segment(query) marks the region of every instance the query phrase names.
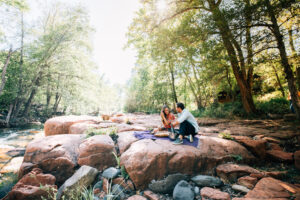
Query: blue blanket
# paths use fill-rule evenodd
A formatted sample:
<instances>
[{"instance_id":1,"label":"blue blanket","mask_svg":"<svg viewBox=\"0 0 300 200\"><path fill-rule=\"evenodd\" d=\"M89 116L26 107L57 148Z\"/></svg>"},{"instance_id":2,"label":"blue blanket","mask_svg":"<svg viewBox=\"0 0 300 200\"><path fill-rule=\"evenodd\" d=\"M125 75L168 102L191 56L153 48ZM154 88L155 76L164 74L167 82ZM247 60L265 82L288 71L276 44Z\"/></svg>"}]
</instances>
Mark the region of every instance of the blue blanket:
<instances>
[{"instance_id":1,"label":"blue blanket","mask_svg":"<svg viewBox=\"0 0 300 200\"><path fill-rule=\"evenodd\" d=\"M170 138L166 137L157 137L151 134L150 135L150 131L137 131L133 133L135 134L134 135L137 139L141 140L142 139L150 139L155 140L159 139L162 140L166 140L173 141ZM188 139L184 139L183 142L184 145L187 145L192 146L197 148L199 141L200 140L196 137L194 137L194 139L193 143L190 143Z\"/></svg>"}]
</instances>

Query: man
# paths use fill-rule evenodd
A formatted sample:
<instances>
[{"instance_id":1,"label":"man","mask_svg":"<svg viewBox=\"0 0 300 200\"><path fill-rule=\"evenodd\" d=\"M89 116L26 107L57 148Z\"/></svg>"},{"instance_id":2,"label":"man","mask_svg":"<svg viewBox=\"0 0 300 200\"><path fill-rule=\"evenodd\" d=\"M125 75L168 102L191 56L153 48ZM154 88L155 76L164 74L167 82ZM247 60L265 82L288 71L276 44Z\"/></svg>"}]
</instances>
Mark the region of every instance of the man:
<instances>
[{"instance_id":1,"label":"man","mask_svg":"<svg viewBox=\"0 0 300 200\"><path fill-rule=\"evenodd\" d=\"M192 141L193 143L193 137L198 133L199 129L198 123L197 122L193 115L186 109L183 103L177 103L176 105L176 109L178 113L178 119L174 122L172 123L173 127L180 124L179 133L179 137L172 143L177 144L182 144L183 142L183 138L187 135L191 143Z\"/></svg>"}]
</instances>

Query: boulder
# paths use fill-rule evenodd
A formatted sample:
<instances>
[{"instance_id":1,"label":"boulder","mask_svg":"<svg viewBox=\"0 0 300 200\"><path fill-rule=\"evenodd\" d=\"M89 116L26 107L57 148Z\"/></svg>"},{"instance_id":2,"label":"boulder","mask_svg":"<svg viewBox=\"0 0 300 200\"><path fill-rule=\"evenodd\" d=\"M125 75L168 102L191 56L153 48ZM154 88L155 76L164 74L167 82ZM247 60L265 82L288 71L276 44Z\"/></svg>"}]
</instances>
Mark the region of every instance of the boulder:
<instances>
[{"instance_id":1,"label":"boulder","mask_svg":"<svg viewBox=\"0 0 300 200\"><path fill-rule=\"evenodd\" d=\"M217 189L214 189L209 187L206 187L202 188L200 192L201 196L203 199L220 200L229 200L231 199L229 194L225 192L223 192Z\"/></svg>"},{"instance_id":2,"label":"boulder","mask_svg":"<svg viewBox=\"0 0 300 200\"><path fill-rule=\"evenodd\" d=\"M26 165L22 165L20 172L24 172L29 171L22 168L24 167L34 165L42 169L46 173L50 173L56 177L56 181L58 185L62 184L63 182L74 174L77 164L78 150L79 145L85 137L85 135L56 135L34 140L27 145L26 151L24 157L24 163L28 163ZM19 174L19 177L21 177L25 174Z\"/></svg>"},{"instance_id":3,"label":"boulder","mask_svg":"<svg viewBox=\"0 0 300 200\"><path fill-rule=\"evenodd\" d=\"M193 200L195 195L191 185L187 182L183 180L179 182L178 182L174 189L173 194L173 199L176 200Z\"/></svg>"},{"instance_id":4,"label":"boulder","mask_svg":"<svg viewBox=\"0 0 300 200\"><path fill-rule=\"evenodd\" d=\"M98 126L99 125L92 123L94 122L88 121L86 122L84 122L76 123L70 126L69 131L68 133L71 134L84 134L88 129L93 128L97 128Z\"/></svg>"},{"instance_id":5,"label":"boulder","mask_svg":"<svg viewBox=\"0 0 300 200\"><path fill-rule=\"evenodd\" d=\"M207 174L214 174L214 167L220 164L235 160L231 155L238 153L242 156L245 163L251 162L256 159L251 153L247 151L245 147L235 142L219 138L215 138L204 136L199 136L199 143L197 148L186 145L173 145L171 141L165 140L159 140L153 141L148 139L135 142L121 155L121 165L124 165L127 172L137 188L141 189L145 189L152 180L160 180L168 174L179 173L190 175L202 173Z\"/></svg>"},{"instance_id":6,"label":"boulder","mask_svg":"<svg viewBox=\"0 0 300 200\"><path fill-rule=\"evenodd\" d=\"M12 200L28 200L32 199L36 200L40 200L43 198L41 197L47 198L51 190L48 188L50 188L54 189L52 191L56 190L55 182L56 180L54 176L50 174L43 174L42 170L35 167L32 171L20 179L18 182L12 189L8 194L8 198Z\"/></svg>"},{"instance_id":7,"label":"boulder","mask_svg":"<svg viewBox=\"0 0 300 200\"><path fill-rule=\"evenodd\" d=\"M126 180L122 177L119 177L112 180L113 184L117 184L122 186L123 187L125 191L134 191L135 189L135 188L131 180Z\"/></svg>"},{"instance_id":8,"label":"boulder","mask_svg":"<svg viewBox=\"0 0 300 200\"><path fill-rule=\"evenodd\" d=\"M134 136L134 132L123 132L118 134L117 144L121 154L125 152L130 146L133 143L139 140Z\"/></svg>"},{"instance_id":9,"label":"boulder","mask_svg":"<svg viewBox=\"0 0 300 200\"><path fill-rule=\"evenodd\" d=\"M259 157L260 159L264 159L266 155L266 145L267 141L262 139L260 140L244 139L238 139L237 141L243 145L248 149L255 155Z\"/></svg>"},{"instance_id":10,"label":"boulder","mask_svg":"<svg viewBox=\"0 0 300 200\"><path fill-rule=\"evenodd\" d=\"M293 162L293 153L289 153L279 150L268 150L267 153L268 158L269 158L275 161L284 162Z\"/></svg>"},{"instance_id":11,"label":"boulder","mask_svg":"<svg viewBox=\"0 0 300 200\"><path fill-rule=\"evenodd\" d=\"M258 174L261 172L259 171L246 165L231 164L229 163L230 164L225 164L219 165L216 169L217 175L221 178L226 182L236 182L237 178L247 175L254 174Z\"/></svg>"},{"instance_id":12,"label":"boulder","mask_svg":"<svg viewBox=\"0 0 300 200\"><path fill-rule=\"evenodd\" d=\"M298 170L300 170L300 149L298 152L297 150L294 154L295 165Z\"/></svg>"},{"instance_id":13,"label":"boulder","mask_svg":"<svg viewBox=\"0 0 300 200\"><path fill-rule=\"evenodd\" d=\"M288 199L292 197L292 194L287 190L286 190L285 186L290 186L288 187L294 188L294 187L288 184L273 178L269 177L268 178L264 178L262 179L258 182L253 190L247 193L247 195L245 195L245 198L254 198L261 199L284 198L288 198Z\"/></svg>"},{"instance_id":14,"label":"boulder","mask_svg":"<svg viewBox=\"0 0 300 200\"><path fill-rule=\"evenodd\" d=\"M88 166L81 166L72 177L69 178L59 189L56 197L58 200L62 198L63 196L68 199L68 197L72 194L77 192L84 188L87 188L92 184L96 177L98 173L98 170L92 167Z\"/></svg>"},{"instance_id":15,"label":"boulder","mask_svg":"<svg viewBox=\"0 0 300 200\"><path fill-rule=\"evenodd\" d=\"M149 184L149 188L153 191L157 193L164 193L162 194L172 193L174 188L179 181L184 180L188 180L188 177L185 175L178 173L174 174L172 174L167 176L165 179L157 181L153 181Z\"/></svg>"},{"instance_id":16,"label":"boulder","mask_svg":"<svg viewBox=\"0 0 300 200\"><path fill-rule=\"evenodd\" d=\"M73 116L62 116L56 117L49 119L45 122L44 128L45 132L45 136L55 135L62 134L70 134L70 128L73 124L85 122L95 123L99 123L100 121L100 119L96 117L86 116L75 116L71 115Z\"/></svg>"},{"instance_id":17,"label":"boulder","mask_svg":"<svg viewBox=\"0 0 300 200\"><path fill-rule=\"evenodd\" d=\"M124 124L121 124L117 125L117 131L118 133L132 131L146 131L147 129L145 127L133 125Z\"/></svg>"},{"instance_id":18,"label":"boulder","mask_svg":"<svg viewBox=\"0 0 300 200\"><path fill-rule=\"evenodd\" d=\"M115 166L116 166L117 163L115 158L112 152L116 153L113 140L109 136L105 135L95 135L84 140L79 146L78 164L81 166L86 165L91 166L99 170L100 171L108 167Z\"/></svg>"},{"instance_id":19,"label":"boulder","mask_svg":"<svg viewBox=\"0 0 300 200\"><path fill-rule=\"evenodd\" d=\"M246 176L242 177L241 176L238 180L238 184L246 187L250 189L253 189L258 180L257 179L256 177Z\"/></svg>"},{"instance_id":20,"label":"boulder","mask_svg":"<svg viewBox=\"0 0 300 200\"><path fill-rule=\"evenodd\" d=\"M103 171L105 172L102 173L102 177L109 179L113 179L117 177L117 176L121 174L121 173L120 169L117 169L113 167L111 167L109 168Z\"/></svg>"},{"instance_id":21,"label":"boulder","mask_svg":"<svg viewBox=\"0 0 300 200\"><path fill-rule=\"evenodd\" d=\"M219 178L211 176L203 175L198 175L194 177L191 180L197 185L201 187L218 187L223 185L223 183Z\"/></svg>"}]
</instances>

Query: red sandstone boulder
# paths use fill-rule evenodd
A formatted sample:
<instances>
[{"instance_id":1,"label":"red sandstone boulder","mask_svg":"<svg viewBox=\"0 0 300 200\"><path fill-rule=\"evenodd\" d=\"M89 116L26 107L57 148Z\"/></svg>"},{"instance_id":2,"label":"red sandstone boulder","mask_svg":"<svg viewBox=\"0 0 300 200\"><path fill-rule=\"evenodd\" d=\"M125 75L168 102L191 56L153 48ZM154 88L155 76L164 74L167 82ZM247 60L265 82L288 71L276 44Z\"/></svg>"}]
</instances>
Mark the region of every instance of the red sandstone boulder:
<instances>
[{"instance_id":1,"label":"red sandstone boulder","mask_svg":"<svg viewBox=\"0 0 300 200\"><path fill-rule=\"evenodd\" d=\"M73 124L85 122L95 123L99 123L100 122L99 118L95 117L87 116L59 116L61 117L56 117L49 119L45 122L44 128L45 132L45 136L55 135L62 134L69 134L70 132L70 128Z\"/></svg>"},{"instance_id":2,"label":"red sandstone boulder","mask_svg":"<svg viewBox=\"0 0 300 200\"><path fill-rule=\"evenodd\" d=\"M219 200L229 200L231 199L229 194L225 192L223 192L217 189L214 189L209 187L206 187L202 188L200 193L202 198L204 199Z\"/></svg>"},{"instance_id":3,"label":"red sandstone boulder","mask_svg":"<svg viewBox=\"0 0 300 200\"><path fill-rule=\"evenodd\" d=\"M284 198L288 198L292 197L292 193L296 194L298 190L299 189L290 184L285 183L276 179L272 178L268 177L270 178L264 178L260 180L252 191L248 192L245 198L254 198L261 199Z\"/></svg>"},{"instance_id":4,"label":"red sandstone boulder","mask_svg":"<svg viewBox=\"0 0 300 200\"><path fill-rule=\"evenodd\" d=\"M255 155L262 159L265 158L266 154L266 145L267 141L265 140L253 140L250 138L243 136L236 137L238 136L234 137L237 141L243 145L248 149ZM241 138L242 137L244 138Z\"/></svg>"},{"instance_id":5,"label":"red sandstone boulder","mask_svg":"<svg viewBox=\"0 0 300 200\"><path fill-rule=\"evenodd\" d=\"M259 171L246 165L230 164L221 164L223 165L219 165L216 169L217 175L221 178L226 182L234 182L238 179L237 178L247 175L254 174L258 174L261 172Z\"/></svg>"},{"instance_id":6,"label":"red sandstone boulder","mask_svg":"<svg viewBox=\"0 0 300 200\"><path fill-rule=\"evenodd\" d=\"M241 176L238 180L238 184L246 187L250 189L254 188L254 187L257 182L258 181L256 177L246 176L242 177Z\"/></svg>"},{"instance_id":7,"label":"red sandstone boulder","mask_svg":"<svg viewBox=\"0 0 300 200\"><path fill-rule=\"evenodd\" d=\"M117 143L121 154L125 152L130 146L133 143L139 140L134 136L134 132L121 132L123 133L119 133L118 136Z\"/></svg>"},{"instance_id":8,"label":"red sandstone boulder","mask_svg":"<svg viewBox=\"0 0 300 200\"><path fill-rule=\"evenodd\" d=\"M146 131L147 129L145 127L133 125L124 124L121 124L117 125L117 131L118 133L132 131Z\"/></svg>"},{"instance_id":9,"label":"red sandstone boulder","mask_svg":"<svg viewBox=\"0 0 300 200\"><path fill-rule=\"evenodd\" d=\"M54 135L56 136L51 136L34 140L27 145L26 151L24 157L23 166L22 164L20 172L26 172L25 168L32 164L42 169L45 173L50 173L55 176L58 185L63 183L67 179L72 176L76 169L74 169L77 165L78 149L79 145L84 139L86 135ZM23 173L18 176L23 177Z\"/></svg>"},{"instance_id":10,"label":"red sandstone boulder","mask_svg":"<svg viewBox=\"0 0 300 200\"><path fill-rule=\"evenodd\" d=\"M293 162L293 153L289 153L279 150L270 150L268 151L267 152L267 156L271 159L276 160L274 161L287 162Z\"/></svg>"},{"instance_id":11,"label":"red sandstone boulder","mask_svg":"<svg viewBox=\"0 0 300 200\"><path fill-rule=\"evenodd\" d=\"M190 175L200 173L212 174L215 166L229 161L233 161L232 154L236 154L237 151L243 158L243 162L250 162L254 160L254 156L250 153L241 145L233 141L225 140L220 138L216 138L201 136L199 139L199 144L197 148L185 145L173 145L172 142L165 140L158 140L154 141L150 140L141 140L133 143L121 156L121 165L124 165L130 177L138 189L146 188L152 180L160 180L166 175L175 173L190 174Z\"/></svg>"},{"instance_id":12,"label":"red sandstone boulder","mask_svg":"<svg viewBox=\"0 0 300 200\"><path fill-rule=\"evenodd\" d=\"M298 170L300 170L300 151L296 151L294 154L295 165Z\"/></svg>"},{"instance_id":13,"label":"red sandstone boulder","mask_svg":"<svg viewBox=\"0 0 300 200\"><path fill-rule=\"evenodd\" d=\"M115 123L120 123L118 124L124 123L126 119L124 118L126 117L121 116L119 117L111 117L110 120Z\"/></svg>"},{"instance_id":14,"label":"red sandstone boulder","mask_svg":"<svg viewBox=\"0 0 300 200\"><path fill-rule=\"evenodd\" d=\"M47 186L48 188L52 187L55 191L58 188L54 185L56 180L54 176L50 174L43 174L41 169L35 168L21 179L18 182L12 189L8 194L8 198L12 200L29 200L33 199L35 200L39 200L43 197L47 198L48 196L48 191L46 190Z\"/></svg>"},{"instance_id":15,"label":"red sandstone boulder","mask_svg":"<svg viewBox=\"0 0 300 200\"><path fill-rule=\"evenodd\" d=\"M79 146L78 164L81 166L86 165L93 167L101 171L102 170L109 167L114 166L117 164L113 152L116 153L113 140L108 136L106 135L97 135L88 138L83 141Z\"/></svg>"}]
</instances>

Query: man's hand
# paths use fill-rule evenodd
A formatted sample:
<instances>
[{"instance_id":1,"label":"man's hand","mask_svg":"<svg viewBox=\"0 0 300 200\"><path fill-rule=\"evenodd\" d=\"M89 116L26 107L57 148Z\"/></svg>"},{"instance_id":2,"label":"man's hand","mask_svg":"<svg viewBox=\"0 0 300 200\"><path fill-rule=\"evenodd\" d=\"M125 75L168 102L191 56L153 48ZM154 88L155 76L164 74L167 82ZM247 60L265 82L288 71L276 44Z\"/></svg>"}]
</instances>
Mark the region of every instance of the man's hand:
<instances>
[{"instance_id":1,"label":"man's hand","mask_svg":"<svg viewBox=\"0 0 300 200\"><path fill-rule=\"evenodd\" d=\"M177 120L173 122L172 123L173 127L177 126L179 123Z\"/></svg>"}]
</instances>

